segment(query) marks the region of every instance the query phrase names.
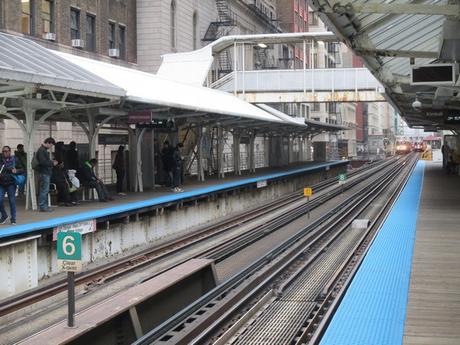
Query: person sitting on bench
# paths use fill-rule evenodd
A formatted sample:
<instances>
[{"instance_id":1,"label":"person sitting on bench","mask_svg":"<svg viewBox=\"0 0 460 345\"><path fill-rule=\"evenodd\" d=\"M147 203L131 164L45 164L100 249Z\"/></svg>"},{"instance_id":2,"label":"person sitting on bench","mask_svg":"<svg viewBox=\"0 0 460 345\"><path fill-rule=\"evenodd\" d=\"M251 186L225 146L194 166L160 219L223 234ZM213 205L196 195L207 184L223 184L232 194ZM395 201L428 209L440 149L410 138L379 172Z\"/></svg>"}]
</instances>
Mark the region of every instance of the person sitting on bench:
<instances>
[{"instance_id":1,"label":"person sitting on bench","mask_svg":"<svg viewBox=\"0 0 460 345\"><path fill-rule=\"evenodd\" d=\"M99 202L106 202L109 200L114 200L109 194L107 189L102 180L97 177L94 170L97 164L98 160L94 158L87 161L85 161L83 165L80 170L81 170L80 176L82 184L87 187L91 188L95 188L98 194Z\"/></svg>"}]
</instances>

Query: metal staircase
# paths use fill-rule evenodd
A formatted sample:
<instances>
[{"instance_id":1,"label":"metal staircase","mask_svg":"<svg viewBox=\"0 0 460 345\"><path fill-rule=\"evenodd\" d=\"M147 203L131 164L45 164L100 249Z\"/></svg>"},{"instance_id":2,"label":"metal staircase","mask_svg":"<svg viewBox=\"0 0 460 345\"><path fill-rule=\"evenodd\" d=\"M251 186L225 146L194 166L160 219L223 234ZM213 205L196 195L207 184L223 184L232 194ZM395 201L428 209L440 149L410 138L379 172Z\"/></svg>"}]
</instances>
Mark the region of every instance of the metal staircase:
<instances>
[{"instance_id":1,"label":"metal staircase","mask_svg":"<svg viewBox=\"0 0 460 345\"><path fill-rule=\"evenodd\" d=\"M211 42L216 40L221 37L226 36L237 24L237 18L236 14L232 11L228 3L228 0L216 0L216 5L218 16L218 20L214 22L211 22L202 40L206 42ZM232 71L232 60L230 52L226 50L220 54L218 58L218 75L214 77L218 79Z\"/></svg>"}]
</instances>

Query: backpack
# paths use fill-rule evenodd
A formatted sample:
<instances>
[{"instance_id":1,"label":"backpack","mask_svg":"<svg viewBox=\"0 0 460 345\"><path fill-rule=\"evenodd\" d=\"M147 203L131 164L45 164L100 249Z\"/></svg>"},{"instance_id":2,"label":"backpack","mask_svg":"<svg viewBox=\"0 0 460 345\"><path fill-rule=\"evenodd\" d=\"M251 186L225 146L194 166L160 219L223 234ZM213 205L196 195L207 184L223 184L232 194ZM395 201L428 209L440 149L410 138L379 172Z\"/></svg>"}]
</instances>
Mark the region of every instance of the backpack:
<instances>
[{"instance_id":1,"label":"backpack","mask_svg":"<svg viewBox=\"0 0 460 345\"><path fill-rule=\"evenodd\" d=\"M0 168L0 185L6 187L11 185L14 184L13 175L5 170L5 164L1 164L3 165Z\"/></svg>"},{"instance_id":2,"label":"backpack","mask_svg":"<svg viewBox=\"0 0 460 345\"><path fill-rule=\"evenodd\" d=\"M33 170L38 170L39 168L39 162L37 158L36 153L34 153L31 163L31 166Z\"/></svg>"}]
</instances>

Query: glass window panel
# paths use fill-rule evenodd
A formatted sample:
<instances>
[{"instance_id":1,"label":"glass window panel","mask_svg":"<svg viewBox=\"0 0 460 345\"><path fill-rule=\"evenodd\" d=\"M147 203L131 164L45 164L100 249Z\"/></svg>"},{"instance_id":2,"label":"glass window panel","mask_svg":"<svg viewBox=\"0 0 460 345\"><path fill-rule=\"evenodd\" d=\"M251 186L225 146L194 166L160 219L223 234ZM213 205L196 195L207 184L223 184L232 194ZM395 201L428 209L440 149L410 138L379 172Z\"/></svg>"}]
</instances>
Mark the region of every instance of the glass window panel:
<instances>
[{"instance_id":1,"label":"glass window panel","mask_svg":"<svg viewBox=\"0 0 460 345\"><path fill-rule=\"evenodd\" d=\"M115 24L110 22L109 23L109 30L108 35L109 49L114 49L115 47Z\"/></svg>"},{"instance_id":2,"label":"glass window panel","mask_svg":"<svg viewBox=\"0 0 460 345\"><path fill-rule=\"evenodd\" d=\"M91 15L87 15L86 18L86 39L87 49L88 51L92 51L94 52L96 48L96 44L95 39L96 41L95 30L95 17Z\"/></svg>"},{"instance_id":3,"label":"glass window panel","mask_svg":"<svg viewBox=\"0 0 460 345\"><path fill-rule=\"evenodd\" d=\"M125 46L126 38L126 30L124 26L119 26L119 42L120 58L122 59L126 59L126 50Z\"/></svg>"},{"instance_id":4,"label":"glass window panel","mask_svg":"<svg viewBox=\"0 0 460 345\"><path fill-rule=\"evenodd\" d=\"M22 17L21 22L22 32L26 34L31 34L31 15L32 11L31 7L32 5L30 1L26 0L21 0L22 10Z\"/></svg>"},{"instance_id":5,"label":"glass window panel","mask_svg":"<svg viewBox=\"0 0 460 345\"><path fill-rule=\"evenodd\" d=\"M72 8L71 11L71 39L80 39L80 11Z\"/></svg>"},{"instance_id":6,"label":"glass window panel","mask_svg":"<svg viewBox=\"0 0 460 345\"><path fill-rule=\"evenodd\" d=\"M41 9L42 27L43 33L52 32L54 32L54 1L48 0L43 0L41 3Z\"/></svg>"}]
</instances>

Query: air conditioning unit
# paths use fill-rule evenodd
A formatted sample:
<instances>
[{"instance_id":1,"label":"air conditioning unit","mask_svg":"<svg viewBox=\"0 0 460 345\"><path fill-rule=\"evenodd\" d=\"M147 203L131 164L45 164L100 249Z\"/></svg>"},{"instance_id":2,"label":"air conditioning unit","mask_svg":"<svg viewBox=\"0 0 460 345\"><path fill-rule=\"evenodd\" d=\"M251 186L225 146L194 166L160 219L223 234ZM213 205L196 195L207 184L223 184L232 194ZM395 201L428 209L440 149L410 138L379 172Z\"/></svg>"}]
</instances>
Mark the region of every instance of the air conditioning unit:
<instances>
[{"instance_id":1,"label":"air conditioning unit","mask_svg":"<svg viewBox=\"0 0 460 345\"><path fill-rule=\"evenodd\" d=\"M43 38L47 40L54 41L56 40L56 34L54 33L48 32L43 34Z\"/></svg>"},{"instance_id":2,"label":"air conditioning unit","mask_svg":"<svg viewBox=\"0 0 460 345\"><path fill-rule=\"evenodd\" d=\"M109 49L109 55L110 57L119 58L120 54L119 49Z\"/></svg>"},{"instance_id":3,"label":"air conditioning unit","mask_svg":"<svg viewBox=\"0 0 460 345\"><path fill-rule=\"evenodd\" d=\"M80 39L72 39L71 41L72 47L80 48L84 48L84 40Z\"/></svg>"}]
</instances>

